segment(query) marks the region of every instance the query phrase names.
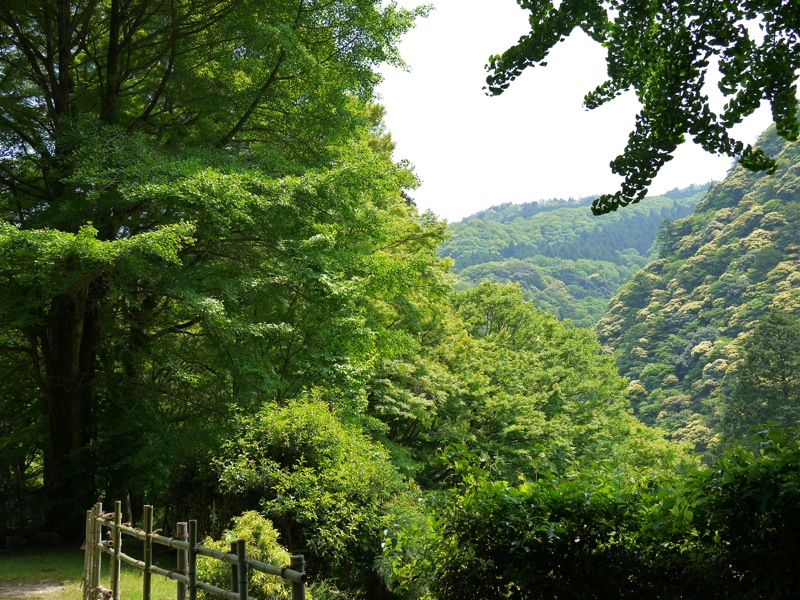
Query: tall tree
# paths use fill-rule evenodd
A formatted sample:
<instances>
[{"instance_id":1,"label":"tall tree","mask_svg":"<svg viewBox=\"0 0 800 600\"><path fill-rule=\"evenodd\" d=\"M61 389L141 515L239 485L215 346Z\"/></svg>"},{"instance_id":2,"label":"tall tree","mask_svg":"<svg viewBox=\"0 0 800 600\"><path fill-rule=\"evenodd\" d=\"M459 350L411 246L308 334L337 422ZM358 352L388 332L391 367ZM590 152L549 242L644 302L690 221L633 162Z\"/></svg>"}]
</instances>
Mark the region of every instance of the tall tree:
<instances>
[{"instance_id":1,"label":"tall tree","mask_svg":"<svg viewBox=\"0 0 800 600\"><path fill-rule=\"evenodd\" d=\"M760 320L752 333L743 344L743 357L739 369L733 375L735 381L729 394L724 395L722 424L725 432L734 437L746 437L750 429L775 422L781 427L796 427L800 421L800 319L780 309L773 309Z\"/></svg>"},{"instance_id":2,"label":"tall tree","mask_svg":"<svg viewBox=\"0 0 800 600\"><path fill-rule=\"evenodd\" d=\"M489 57L488 93L500 94L529 66L545 66L548 52L578 27L607 50L608 79L584 97L584 105L591 110L633 88L642 106L624 152L611 163L612 171L625 177L619 192L603 195L592 204L594 214L606 213L643 199L652 180L688 134L707 151L732 156L749 169L774 171L776 165L762 150L733 139L727 131L755 110L763 100L769 102L779 135L788 140L797 140L799 129L796 80L800 69L800 15L794 2L763 2L759 0L659 0L651 2L584 0L517 0L521 7L529 11L531 31L503 54ZM719 115L712 110L704 88L712 63L718 64L722 76L717 87L728 100ZM752 33L757 24L760 32Z\"/></svg>"},{"instance_id":3,"label":"tall tree","mask_svg":"<svg viewBox=\"0 0 800 600\"><path fill-rule=\"evenodd\" d=\"M366 249L379 210L411 179L359 141L375 125L365 107L379 78L375 65L399 61L395 43L419 13L376 1L240 0L37 0L0 5L0 228L4 370L17 363L17 377L29 377L24 402L40 406L47 434L44 446L44 478L49 497L74 501L76 510L93 501L95 485L85 455L105 420L123 417L137 402L146 404L158 419L184 423L192 405L214 410L223 397L240 402L245 395L286 396L322 352L320 340L350 340L355 331L354 309L338 281L352 272L352 248ZM343 344L326 350L329 373L344 354ZM53 505L51 524L75 514Z\"/></svg>"}]
</instances>

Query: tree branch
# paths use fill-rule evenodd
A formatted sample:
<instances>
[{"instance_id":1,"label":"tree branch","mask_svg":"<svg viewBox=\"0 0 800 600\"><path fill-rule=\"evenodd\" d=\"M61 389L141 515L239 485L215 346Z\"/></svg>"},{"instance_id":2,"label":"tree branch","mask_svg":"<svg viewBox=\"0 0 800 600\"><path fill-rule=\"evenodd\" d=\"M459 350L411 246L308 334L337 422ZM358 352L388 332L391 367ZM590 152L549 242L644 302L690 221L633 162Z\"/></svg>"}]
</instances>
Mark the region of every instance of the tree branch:
<instances>
[{"instance_id":1,"label":"tree branch","mask_svg":"<svg viewBox=\"0 0 800 600\"><path fill-rule=\"evenodd\" d=\"M236 124L216 145L217 148L223 148L229 144L237 133L240 131L258 107L265 95L276 79L279 70L286 58L287 54L285 49L282 49L275 65L267 80L259 90L248 108Z\"/></svg>"}]
</instances>

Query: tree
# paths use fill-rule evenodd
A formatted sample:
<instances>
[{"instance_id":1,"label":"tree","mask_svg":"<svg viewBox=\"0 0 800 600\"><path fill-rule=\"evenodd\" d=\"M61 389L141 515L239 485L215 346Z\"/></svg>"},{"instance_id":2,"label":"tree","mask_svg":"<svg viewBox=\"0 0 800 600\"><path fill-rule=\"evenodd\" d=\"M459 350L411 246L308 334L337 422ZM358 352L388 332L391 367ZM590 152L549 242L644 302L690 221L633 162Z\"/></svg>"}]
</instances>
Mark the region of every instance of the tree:
<instances>
[{"instance_id":1,"label":"tree","mask_svg":"<svg viewBox=\"0 0 800 600\"><path fill-rule=\"evenodd\" d=\"M446 473L435 457L444 445L462 446L482 455L487 469L511 480L518 475L534 477L541 471L562 472L573 464L607 459L627 464L654 465L674 460L674 451L655 430L646 430L629 411L625 380L618 376L611 355L604 355L593 333L556 319L525 301L519 286L483 283L473 289L452 293L448 301L452 311L420 334L418 347L408 344L408 351L378 363L368 389L369 412L386 426L386 444L392 449L396 462L413 474L417 482L428 487L441 487Z\"/></svg>"},{"instance_id":2,"label":"tree","mask_svg":"<svg viewBox=\"0 0 800 600\"><path fill-rule=\"evenodd\" d=\"M748 169L774 171L777 165L760 150L732 138L727 130L757 109L762 100L769 101L779 135L788 140L797 140L800 126L797 116L796 80L800 63L800 21L793 2L763 2L756 0L679 0L650 2L566 0L562 2L518 0L521 7L530 11L531 33L523 36L515 46L489 59L488 93L500 95L527 66L545 66L549 51L578 27L607 50L608 80L586 95L583 102L587 109L597 108L627 90L634 89L642 106L624 152L611 163L612 171L625 177L619 192L603 195L592 203L592 212L599 215L643 199L653 178L689 135L707 151L732 156ZM703 88L715 58L722 76L718 88L728 100L719 115L712 110ZM757 22L761 33L750 33Z\"/></svg>"},{"instance_id":3,"label":"tree","mask_svg":"<svg viewBox=\"0 0 800 600\"><path fill-rule=\"evenodd\" d=\"M376 1L248 0L77 1L4 2L0 9L0 229L3 331L0 352L4 373L15 367L18 401L43 408L37 424L47 432L43 446L45 488L53 501L49 526L62 529L80 524L80 515L111 480L97 481L87 456L100 447L98 431L136 410L147 441L165 426L186 428L202 410L224 420L228 404L252 402L259 397L288 397L302 387L298 377L334 373L359 346L357 306L347 294L347 281L364 262L352 260L387 223L375 217L390 204L401 201L400 187L413 185L411 174L388 161L387 148L369 147L369 132L378 127L367 106L378 78L376 64L399 61L395 43L419 13Z\"/></svg>"},{"instance_id":4,"label":"tree","mask_svg":"<svg viewBox=\"0 0 800 600\"><path fill-rule=\"evenodd\" d=\"M773 309L761 319L743 345L743 357L730 393L723 397L723 410L722 425L725 432L734 437L747 437L748 431L755 427L761 427L774 422L783 427L795 427L800 420L800 319L780 309Z\"/></svg>"}]
</instances>

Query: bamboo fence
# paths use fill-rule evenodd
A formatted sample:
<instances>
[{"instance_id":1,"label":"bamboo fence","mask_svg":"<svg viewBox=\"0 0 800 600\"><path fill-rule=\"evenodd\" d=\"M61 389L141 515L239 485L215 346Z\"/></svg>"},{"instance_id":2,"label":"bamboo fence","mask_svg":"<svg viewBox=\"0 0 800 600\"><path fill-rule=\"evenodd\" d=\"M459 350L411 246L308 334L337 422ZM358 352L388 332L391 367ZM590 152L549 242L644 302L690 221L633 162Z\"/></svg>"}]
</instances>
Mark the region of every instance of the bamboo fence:
<instances>
[{"instance_id":1,"label":"bamboo fence","mask_svg":"<svg viewBox=\"0 0 800 600\"><path fill-rule=\"evenodd\" d=\"M214 596L231 600L257 600L248 594L250 569L292 581L291 600L306 600L304 563L304 555L292 555L290 566L277 567L247 557L245 541L241 539L231 542L231 549L229 553L199 545L197 541L197 521L178 522L174 539L153 532L153 506L144 505L144 529L135 528L121 523L121 501L116 501L114 513L103 513L101 502L87 511L84 571L82 583L84 600L110 599L120 600L120 572L122 561L142 571L143 600L151 600L151 579L154 574L176 581L176 600L196 600L198 590L202 590ZM230 590L219 588L197 579L196 561L198 554L231 564ZM153 544L176 549L176 568L171 571L153 564ZM143 544L143 560L138 560L122 552L123 535L140 540ZM110 555L111 590L101 586L102 554ZM108 529L108 540L103 540L103 527Z\"/></svg>"}]
</instances>

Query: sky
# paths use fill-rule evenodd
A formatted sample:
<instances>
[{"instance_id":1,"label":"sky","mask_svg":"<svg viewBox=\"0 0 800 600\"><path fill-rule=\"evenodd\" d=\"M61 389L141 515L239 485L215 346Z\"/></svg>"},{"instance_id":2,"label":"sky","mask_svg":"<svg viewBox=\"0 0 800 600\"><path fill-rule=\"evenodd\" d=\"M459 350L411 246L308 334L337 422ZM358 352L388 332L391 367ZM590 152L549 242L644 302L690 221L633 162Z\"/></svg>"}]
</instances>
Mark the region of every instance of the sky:
<instances>
[{"instance_id":1,"label":"sky","mask_svg":"<svg viewBox=\"0 0 800 600\"><path fill-rule=\"evenodd\" d=\"M401 40L400 51L410 70L383 67L384 81L379 88L380 101L386 108L385 122L396 145L395 160L409 160L423 184L411 194L421 211L429 210L452 223L488 207L508 202L520 203L553 198L576 198L617 191L621 178L610 172L609 162L622 152L639 106L632 91L590 112L582 107L583 96L605 80L605 56L600 46L578 30L552 50L546 67L529 68L500 96L488 97L483 90L486 74L484 67L490 55L502 53L528 31L527 14L514 0L432 0L435 9ZM664 166L650 188L650 195L723 178L732 165L731 158L711 155L689 141L678 149L674 159ZM744 143L752 143L771 122L768 108L763 107L733 130ZM716 104L713 88L709 90L713 109L722 107L721 96ZM399 0L398 5L411 7L421 3Z\"/></svg>"}]
</instances>

